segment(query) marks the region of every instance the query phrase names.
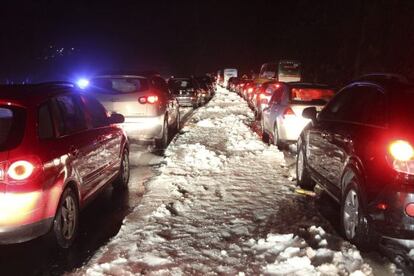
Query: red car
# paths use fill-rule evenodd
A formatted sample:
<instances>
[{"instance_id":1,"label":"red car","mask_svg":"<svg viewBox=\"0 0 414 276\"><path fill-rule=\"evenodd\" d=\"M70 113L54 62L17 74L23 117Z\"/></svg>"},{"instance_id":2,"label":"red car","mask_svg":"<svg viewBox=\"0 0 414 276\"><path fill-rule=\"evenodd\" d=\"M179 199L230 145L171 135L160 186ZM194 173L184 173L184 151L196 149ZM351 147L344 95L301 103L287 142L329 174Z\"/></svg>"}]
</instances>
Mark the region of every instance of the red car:
<instances>
[{"instance_id":1,"label":"red car","mask_svg":"<svg viewBox=\"0 0 414 276\"><path fill-rule=\"evenodd\" d=\"M124 132L118 124L124 121L123 116L115 113L109 116L103 106L94 98L79 92L71 85L63 83L45 83L45 84L10 86L0 86L0 244L18 243L33 239L51 231L59 246L66 248L72 244L76 236L79 222L79 210L98 193L109 184L114 183L116 187L127 188L129 177L128 141Z\"/></svg>"}]
</instances>

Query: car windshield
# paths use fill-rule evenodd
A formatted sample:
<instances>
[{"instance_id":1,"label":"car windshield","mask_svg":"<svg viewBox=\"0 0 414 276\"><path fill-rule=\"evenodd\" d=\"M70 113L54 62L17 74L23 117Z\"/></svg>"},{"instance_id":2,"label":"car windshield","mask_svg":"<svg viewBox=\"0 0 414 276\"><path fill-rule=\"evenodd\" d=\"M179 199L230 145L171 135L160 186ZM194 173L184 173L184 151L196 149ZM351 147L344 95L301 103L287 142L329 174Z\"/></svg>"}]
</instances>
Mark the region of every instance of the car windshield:
<instances>
[{"instance_id":1,"label":"car windshield","mask_svg":"<svg viewBox=\"0 0 414 276\"><path fill-rule=\"evenodd\" d=\"M148 81L144 78L96 78L91 81L90 89L95 89L98 93L111 94L115 94L134 93L143 91L148 90Z\"/></svg>"},{"instance_id":2,"label":"car windshield","mask_svg":"<svg viewBox=\"0 0 414 276\"><path fill-rule=\"evenodd\" d=\"M4 151L13 148L16 144L20 143L25 127L24 126L25 113L23 109L6 106L0 106L0 151Z\"/></svg>"},{"instance_id":3,"label":"car windshield","mask_svg":"<svg viewBox=\"0 0 414 276\"><path fill-rule=\"evenodd\" d=\"M294 103L315 104L319 104L323 105L327 103L334 95L334 91L330 89L320 88L292 88L290 91L290 97L292 102Z\"/></svg>"}]
</instances>

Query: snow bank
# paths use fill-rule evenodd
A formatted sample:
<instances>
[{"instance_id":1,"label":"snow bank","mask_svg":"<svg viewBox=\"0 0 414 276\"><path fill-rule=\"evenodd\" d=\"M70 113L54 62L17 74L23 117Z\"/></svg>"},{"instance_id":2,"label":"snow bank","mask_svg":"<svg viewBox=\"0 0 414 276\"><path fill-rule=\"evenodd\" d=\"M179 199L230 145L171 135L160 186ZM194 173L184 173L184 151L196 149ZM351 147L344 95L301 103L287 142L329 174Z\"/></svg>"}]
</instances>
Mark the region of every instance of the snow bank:
<instances>
[{"instance_id":1,"label":"snow bank","mask_svg":"<svg viewBox=\"0 0 414 276\"><path fill-rule=\"evenodd\" d=\"M72 273L76 275L135 275L140 274L161 275L206 274L255 275L259 274L276 275L347 275L372 274L370 267L363 261L358 251L346 241L336 242L334 246L330 243L329 224L320 217L312 202L294 192L295 186L284 163L284 156L276 147L264 145L250 127L253 116L245 103L236 94L220 89L214 99L207 106L197 110L180 135L167 149L164 164L158 170L158 175L146 184L147 190L138 206L125 219L120 232L83 267Z\"/></svg>"}]
</instances>

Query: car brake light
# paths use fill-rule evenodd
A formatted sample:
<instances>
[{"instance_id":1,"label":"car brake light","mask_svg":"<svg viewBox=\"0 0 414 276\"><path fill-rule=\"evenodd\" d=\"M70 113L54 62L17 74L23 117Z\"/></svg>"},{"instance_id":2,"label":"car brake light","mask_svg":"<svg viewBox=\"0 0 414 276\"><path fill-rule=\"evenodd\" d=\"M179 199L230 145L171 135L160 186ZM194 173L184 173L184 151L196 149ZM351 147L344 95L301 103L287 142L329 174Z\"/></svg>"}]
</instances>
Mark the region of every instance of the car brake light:
<instances>
[{"instance_id":1,"label":"car brake light","mask_svg":"<svg viewBox=\"0 0 414 276\"><path fill-rule=\"evenodd\" d=\"M407 142L402 140L397 140L390 144L389 150L394 159L400 161L408 161L414 157L414 150L412 146Z\"/></svg>"},{"instance_id":2,"label":"car brake light","mask_svg":"<svg viewBox=\"0 0 414 276\"><path fill-rule=\"evenodd\" d=\"M414 203L410 203L406 205L405 211L408 216L413 217L414 217Z\"/></svg>"},{"instance_id":3,"label":"car brake light","mask_svg":"<svg viewBox=\"0 0 414 276\"><path fill-rule=\"evenodd\" d=\"M12 179L15 180L24 180L30 177L32 174L34 170L34 166L29 162L24 160L19 160L21 161L16 161L12 163L9 167L7 171L8 176Z\"/></svg>"},{"instance_id":4,"label":"car brake light","mask_svg":"<svg viewBox=\"0 0 414 276\"><path fill-rule=\"evenodd\" d=\"M253 88L251 87L249 88L248 88L247 92L250 93L254 92L253 91Z\"/></svg>"},{"instance_id":5,"label":"car brake light","mask_svg":"<svg viewBox=\"0 0 414 276\"><path fill-rule=\"evenodd\" d=\"M296 116L293 110L289 107L287 108L286 108L283 114L283 118L286 118L288 116Z\"/></svg>"},{"instance_id":6,"label":"car brake light","mask_svg":"<svg viewBox=\"0 0 414 276\"><path fill-rule=\"evenodd\" d=\"M144 104L148 103L153 104L157 102L158 102L158 96L154 95L150 96L147 96L141 97L137 100L142 104Z\"/></svg>"},{"instance_id":7,"label":"car brake light","mask_svg":"<svg viewBox=\"0 0 414 276\"><path fill-rule=\"evenodd\" d=\"M157 102L158 100L158 96L148 96L147 99L148 103L151 103L152 104Z\"/></svg>"},{"instance_id":8,"label":"car brake light","mask_svg":"<svg viewBox=\"0 0 414 276\"><path fill-rule=\"evenodd\" d=\"M0 166L0 180L4 180L5 178L5 168L1 166L1 163Z\"/></svg>"},{"instance_id":9,"label":"car brake light","mask_svg":"<svg viewBox=\"0 0 414 276\"><path fill-rule=\"evenodd\" d=\"M414 150L410 143L406 141L402 140L396 140L389 145L388 150L393 160L392 164L394 169L399 172L410 174L414 174Z\"/></svg>"},{"instance_id":10,"label":"car brake light","mask_svg":"<svg viewBox=\"0 0 414 276\"><path fill-rule=\"evenodd\" d=\"M267 97L267 95L266 95L262 93L262 94L259 95L259 98L262 99L266 99Z\"/></svg>"}]
</instances>

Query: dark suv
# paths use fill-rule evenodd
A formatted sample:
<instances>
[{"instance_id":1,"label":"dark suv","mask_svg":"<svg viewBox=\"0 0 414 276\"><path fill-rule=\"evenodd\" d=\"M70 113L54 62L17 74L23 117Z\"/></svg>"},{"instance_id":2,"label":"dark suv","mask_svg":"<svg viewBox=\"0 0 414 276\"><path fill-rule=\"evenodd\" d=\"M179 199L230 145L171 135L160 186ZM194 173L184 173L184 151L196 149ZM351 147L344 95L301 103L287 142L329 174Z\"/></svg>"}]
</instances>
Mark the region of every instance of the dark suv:
<instances>
[{"instance_id":1,"label":"dark suv","mask_svg":"<svg viewBox=\"0 0 414 276\"><path fill-rule=\"evenodd\" d=\"M341 204L341 224L345 237L357 245L365 247L373 244L377 235L400 239L414 239L414 86L402 79L376 75L364 77L348 85L337 94L318 115L314 106L303 110L303 116L313 121L303 130L298 141L297 170L297 184L303 188L313 189L317 181L325 191Z\"/></svg>"},{"instance_id":2,"label":"dark suv","mask_svg":"<svg viewBox=\"0 0 414 276\"><path fill-rule=\"evenodd\" d=\"M48 83L48 84L14 86L0 86L0 244L6 244L27 241L52 231L58 244L65 248L69 247L75 239L78 228L79 210L108 184L114 183L117 187L124 188L128 185L129 178L128 143L125 133L117 124L125 120L119 113L108 116L104 107L91 96L77 92L71 85L62 83Z\"/></svg>"}]
</instances>

